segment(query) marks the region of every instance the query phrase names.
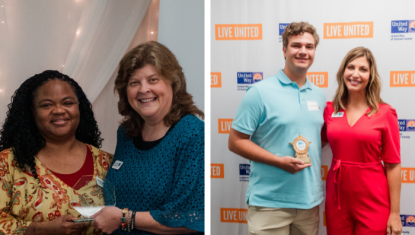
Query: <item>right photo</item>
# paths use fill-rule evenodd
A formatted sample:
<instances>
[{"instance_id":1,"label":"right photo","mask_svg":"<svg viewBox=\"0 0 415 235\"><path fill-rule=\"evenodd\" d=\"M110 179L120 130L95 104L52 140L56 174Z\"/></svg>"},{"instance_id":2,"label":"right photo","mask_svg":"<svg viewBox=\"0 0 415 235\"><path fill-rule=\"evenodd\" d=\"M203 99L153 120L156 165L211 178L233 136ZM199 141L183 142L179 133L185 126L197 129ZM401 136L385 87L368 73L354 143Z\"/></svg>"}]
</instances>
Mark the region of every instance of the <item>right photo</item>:
<instances>
[{"instance_id":1,"label":"right photo","mask_svg":"<svg viewBox=\"0 0 415 235\"><path fill-rule=\"evenodd\" d=\"M415 2L400 0L391 5L388 1L359 1L335 2L327 0L264 1L230 0L226 1L212 0L211 5L211 188L211 234L244 235L248 234L277 235L410 234L415 232L415 129L415 68L411 54L415 49L415 18L410 16Z\"/></svg>"}]
</instances>

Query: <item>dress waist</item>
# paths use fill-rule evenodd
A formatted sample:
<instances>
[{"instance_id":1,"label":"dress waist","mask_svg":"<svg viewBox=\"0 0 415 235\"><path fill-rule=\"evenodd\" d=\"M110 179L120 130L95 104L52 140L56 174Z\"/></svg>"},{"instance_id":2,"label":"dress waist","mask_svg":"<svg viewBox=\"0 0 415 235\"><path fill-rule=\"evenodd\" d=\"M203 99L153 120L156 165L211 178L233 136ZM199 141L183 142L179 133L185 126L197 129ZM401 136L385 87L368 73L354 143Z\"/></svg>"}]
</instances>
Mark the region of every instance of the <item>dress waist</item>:
<instances>
[{"instance_id":1,"label":"dress waist","mask_svg":"<svg viewBox=\"0 0 415 235\"><path fill-rule=\"evenodd\" d=\"M360 162L342 161L343 160L333 158L332 163L332 167L334 175L335 191L335 196L336 194L335 201L339 202L338 203L338 207L339 211L341 209L340 202L340 193L341 171L341 166L344 165L352 165L370 167L371 165L373 166L377 166L382 164L380 161L376 162L369 162L365 163Z\"/></svg>"},{"instance_id":2,"label":"dress waist","mask_svg":"<svg viewBox=\"0 0 415 235\"><path fill-rule=\"evenodd\" d=\"M337 164L350 165L365 165L363 166L372 165L378 165L382 164L381 161L369 162L358 162L346 161L338 159L337 159L333 157L333 160L332 158L333 163ZM339 162L341 163L338 163Z\"/></svg>"}]
</instances>

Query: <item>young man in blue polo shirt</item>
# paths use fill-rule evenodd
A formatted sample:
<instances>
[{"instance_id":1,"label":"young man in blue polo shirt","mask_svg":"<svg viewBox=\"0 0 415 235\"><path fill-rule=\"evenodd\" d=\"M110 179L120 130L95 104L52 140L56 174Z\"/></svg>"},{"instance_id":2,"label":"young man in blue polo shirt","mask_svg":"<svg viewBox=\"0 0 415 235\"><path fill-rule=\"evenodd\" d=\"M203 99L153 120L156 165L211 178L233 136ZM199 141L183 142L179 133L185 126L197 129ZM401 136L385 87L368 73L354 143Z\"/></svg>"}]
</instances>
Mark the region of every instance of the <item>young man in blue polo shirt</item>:
<instances>
[{"instance_id":1,"label":"young man in blue polo shirt","mask_svg":"<svg viewBox=\"0 0 415 235\"><path fill-rule=\"evenodd\" d=\"M283 34L283 49L285 60L285 67L275 75L253 85L248 89L239 106L232 127L229 138L229 150L251 161L251 170L246 197L246 201L248 205L248 228L249 234L275 234L288 235L307 234L318 235L319 219L319 205L324 197L323 186L321 178L321 142L320 135L323 122L323 112L326 104L325 95L322 90L306 79L306 74L313 61L319 38L314 27L304 22L288 24ZM291 144L298 135L304 136L310 143L308 153L312 164L306 164L301 160L294 158L295 152Z\"/></svg>"}]
</instances>

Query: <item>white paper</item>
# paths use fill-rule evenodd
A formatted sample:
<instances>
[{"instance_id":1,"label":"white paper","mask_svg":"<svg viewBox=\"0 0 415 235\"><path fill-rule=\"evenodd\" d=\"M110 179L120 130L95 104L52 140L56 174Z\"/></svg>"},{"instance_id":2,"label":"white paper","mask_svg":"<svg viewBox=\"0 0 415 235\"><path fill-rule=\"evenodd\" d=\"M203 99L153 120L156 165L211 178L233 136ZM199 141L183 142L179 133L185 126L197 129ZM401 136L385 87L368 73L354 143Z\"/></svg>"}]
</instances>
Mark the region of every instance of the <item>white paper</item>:
<instances>
[{"instance_id":1,"label":"white paper","mask_svg":"<svg viewBox=\"0 0 415 235\"><path fill-rule=\"evenodd\" d=\"M93 215L100 211L100 210L104 208L104 206L97 206L95 207L74 207L74 209L80 213L84 218L89 218Z\"/></svg>"},{"instance_id":2,"label":"white paper","mask_svg":"<svg viewBox=\"0 0 415 235\"><path fill-rule=\"evenodd\" d=\"M317 102L315 101L307 101L308 111L319 111L320 108Z\"/></svg>"}]
</instances>

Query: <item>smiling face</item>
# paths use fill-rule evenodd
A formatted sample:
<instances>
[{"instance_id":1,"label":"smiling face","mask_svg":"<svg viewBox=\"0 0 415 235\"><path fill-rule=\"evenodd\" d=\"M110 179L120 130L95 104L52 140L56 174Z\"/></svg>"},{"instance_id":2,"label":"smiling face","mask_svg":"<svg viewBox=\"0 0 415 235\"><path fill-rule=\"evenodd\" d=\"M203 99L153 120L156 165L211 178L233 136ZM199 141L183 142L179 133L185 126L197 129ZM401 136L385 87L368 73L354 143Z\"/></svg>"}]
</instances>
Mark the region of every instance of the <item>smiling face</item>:
<instances>
[{"instance_id":1,"label":"smiling face","mask_svg":"<svg viewBox=\"0 0 415 235\"><path fill-rule=\"evenodd\" d=\"M142 68L135 70L128 81L127 90L128 101L132 108L148 123L161 122L171 109L173 96L173 92L171 84L160 76L153 65L147 64Z\"/></svg>"},{"instance_id":2,"label":"smiling face","mask_svg":"<svg viewBox=\"0 0 415 235\"><path fill-rule=\"evenodd\" d=\"M68 138L75 138L75 133L80 121L80 115L78 101L77 97L71 86L66 82L56 79L47 82L36 90L34 97L33 106L33 113L36 124L42 136L48 141L56 141Z\"/></svg>"},{"instance_id":3,"label":"smiling face","mask_svg":"<svg viewBox=\"0 0 415 235\"><path fill-rule=\"evenodd\" d=\"M315 50L315 42L313 36L309 33L306 32L302 35L294 35L289 38L287 47L283 47L283 52L286 59L286 67L294 72L298 72L307 71L312 64L314 60Z\"/></svg>"},{"instance_id":4,"label":"smiling face","mask_svg":"<svg viewBox=\"0 0 415 235\"><path fill-rule=\"evenodd\" d=\"M362 56L353 60L347 64L343 74L344 80L344 82L347 88L349 93L361 93L365 94L367 85L368 85L370 77L370 65L366 57L367 56Z\"/></svg>"}]
</instances>

